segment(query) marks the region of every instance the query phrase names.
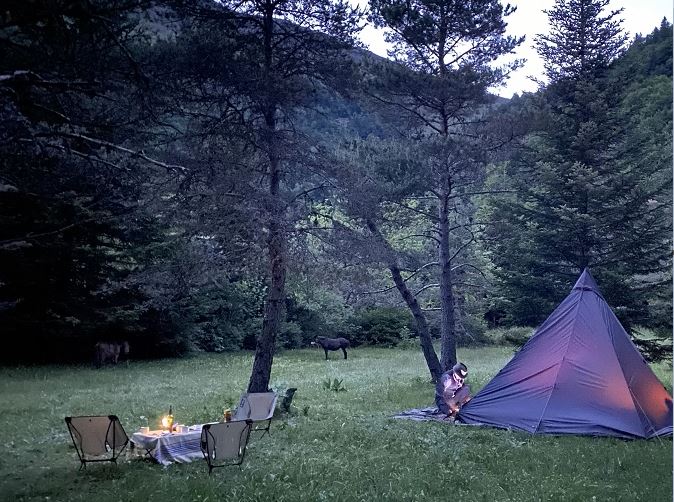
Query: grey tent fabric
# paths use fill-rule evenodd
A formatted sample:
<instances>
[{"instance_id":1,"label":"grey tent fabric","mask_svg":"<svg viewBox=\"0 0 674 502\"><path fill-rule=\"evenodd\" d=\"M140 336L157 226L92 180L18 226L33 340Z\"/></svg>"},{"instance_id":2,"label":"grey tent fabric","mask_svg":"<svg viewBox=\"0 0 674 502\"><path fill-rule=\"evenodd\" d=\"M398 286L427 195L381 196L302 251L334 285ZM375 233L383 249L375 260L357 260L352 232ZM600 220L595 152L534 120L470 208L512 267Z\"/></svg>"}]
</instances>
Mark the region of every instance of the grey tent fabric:
<instances>
[{"instance_id":1,"label":"grey tent fabric","mask_svg":"<svg viewBox=\"0 0 674 502\"><path fill-rule=\"evenodd\" d=\"M484 425L543 434L572 434L629 438L649 438L672 434L672 398L645 361L604 299L589 271L585 269L568 296L505 367L459 412L458 421L467 424Z\"/></svg>"}]
</instances>

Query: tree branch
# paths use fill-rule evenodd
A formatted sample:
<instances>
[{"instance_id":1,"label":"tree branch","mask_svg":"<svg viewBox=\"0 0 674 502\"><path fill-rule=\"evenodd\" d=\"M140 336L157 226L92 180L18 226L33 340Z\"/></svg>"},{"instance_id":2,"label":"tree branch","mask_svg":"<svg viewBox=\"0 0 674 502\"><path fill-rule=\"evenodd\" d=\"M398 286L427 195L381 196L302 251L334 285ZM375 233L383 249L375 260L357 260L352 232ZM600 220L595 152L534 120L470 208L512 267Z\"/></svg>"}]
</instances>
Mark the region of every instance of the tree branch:
<instances>
[{"instance_id":1,"label":"tree branch","mask_svg":"<svg viewBox=\"0 0 674 502\"><path fill-rule=\"evenodd\" d=\"M451 271L453 271L463 267L467 267L472 268L478 272L485 278L487 278L486 277L483 271L477 267L471 264L466 263L462 264L461 264L451 267Z\"/></svg>"},{"instance_id":2,"label":"tree branch","mask_svg":"<svg viewBox=\"0 0 674 502\"><path fill-rule=\"evenodd\" d=\"M448 262L451 263L460 253L462 251L466 248L471 244L476 241L476 239L475 235L471 230L471 238L467 242L460 246L459 247L455 253L449 258Z\"/></svg>"},{"instance_id":3,"label":"tree branch","mask_svg":"<svg viewBox=\"0 0 674 502\"><path fill-rule=\"evenodd\" d=\"M104 140L89 137L81 134L69 133L62 133L63 136L75 139L80 139L101 146L103 146L117 150L142 159L145 161L163 168L168 171L175 170L185 173L188 170L184 166L168 164L147 156L144 151L135 151Z\"/></svg>"},{"instance_id":4,"label":"tree branch","mask_svg":"<svg viewBox=\"0 0 674 502\"><path fill-rule=\"evenodd\" d=\"M420 294L422 292L433 287L438 287L441 285L438 283L432 283L434 284L429 284L424 286L414 293L414 296L416 296Z\"/></svg>"}]
</instances>

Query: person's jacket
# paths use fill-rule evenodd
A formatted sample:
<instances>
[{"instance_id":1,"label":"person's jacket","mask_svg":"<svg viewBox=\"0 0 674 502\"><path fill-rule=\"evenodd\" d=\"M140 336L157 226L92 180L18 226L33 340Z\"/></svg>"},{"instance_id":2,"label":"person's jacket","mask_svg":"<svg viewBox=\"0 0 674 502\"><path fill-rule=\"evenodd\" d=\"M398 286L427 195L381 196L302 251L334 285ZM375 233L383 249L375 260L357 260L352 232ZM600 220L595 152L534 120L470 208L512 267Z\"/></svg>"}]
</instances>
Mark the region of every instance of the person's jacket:
<instances>
[{"instance_id":1,"label":"person's jacket","mask_svg":"<svg viewBox=\"0 0 674 502\"><path fill-rule=\"evenodd\" d=\"M453 371L449 370L441 375L436 385L435 398L436 406L445 413L448 413L448 408L447 399L451 398L463 385L463 381L460 382L455 379Z\"/></svg>"}]
</instances>

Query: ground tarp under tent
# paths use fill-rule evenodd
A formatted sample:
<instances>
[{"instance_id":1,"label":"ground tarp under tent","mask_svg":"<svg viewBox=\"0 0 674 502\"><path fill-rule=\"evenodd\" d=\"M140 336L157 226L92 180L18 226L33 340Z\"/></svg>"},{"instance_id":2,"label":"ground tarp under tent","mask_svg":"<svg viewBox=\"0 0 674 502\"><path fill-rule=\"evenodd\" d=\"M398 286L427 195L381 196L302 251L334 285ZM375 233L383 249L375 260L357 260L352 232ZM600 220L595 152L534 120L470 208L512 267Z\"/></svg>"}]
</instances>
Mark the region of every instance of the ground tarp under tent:
<instances>
[{"instance_id":1,"label":"ground tarp under tent","mask_svg":"<svg viewBox=\"0 0 674 502\"><path fill-rule=\"evenodd\" d=\"M543 434L570 434L635 438L649 438L672 434L672 398L650 368L602 296L590 273L586 268L568 296L505 367L459 412L458 421L467 424L492 426Z\"/></svg>"}]
</instances>

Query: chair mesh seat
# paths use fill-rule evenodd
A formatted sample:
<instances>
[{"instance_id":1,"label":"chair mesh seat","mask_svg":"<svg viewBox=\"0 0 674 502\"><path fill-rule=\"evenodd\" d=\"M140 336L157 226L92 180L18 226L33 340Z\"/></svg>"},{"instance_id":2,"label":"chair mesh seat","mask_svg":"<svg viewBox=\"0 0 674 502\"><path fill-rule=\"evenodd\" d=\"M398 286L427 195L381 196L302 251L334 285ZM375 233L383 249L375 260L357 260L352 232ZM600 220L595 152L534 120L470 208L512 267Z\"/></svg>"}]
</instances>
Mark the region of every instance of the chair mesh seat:
<instances>
[{"instance_id":1,"label":"chair mesh seat","mask_svg":"<svg viewBox=\"0 0 674 502\"><path fill-rule=\"evenodd\" d=\"M106 416L90 416L66 417L65 421L81 463L81 468L86 467L86 463L91 462L109 461L115 462L128 443L129 439L117 416L113 415Z\"/></svg>"},{"instance_id":2,"label":"chair mesh seat","mask_svg":"<svg viewBox=\"0 0 674 502\"><path fill-rule=\"evenodd\" d=\"M229 465L241 465L245 456L245 452L253 422L250 420L234 421L222 423L205 424L202 429L201 442L201 448L208 465L210 474L213 468Z\"/></svg>"},{"instance_id":3,"label":"chair mesh seat","mask_svg":"<svg viewBox=\"0 0 674 502\"><path fill-rule=\"evenodd\" d=\"M269 433L271 422L276 405L277 398L277 394L273 392L268 392L264 393L246 393L242 395L239 404L233 416L234 420L251 420L254 422L266 422L266 425L254 428L255 431L263 430L265 433Z\"/></svg>"}]
</instances>

